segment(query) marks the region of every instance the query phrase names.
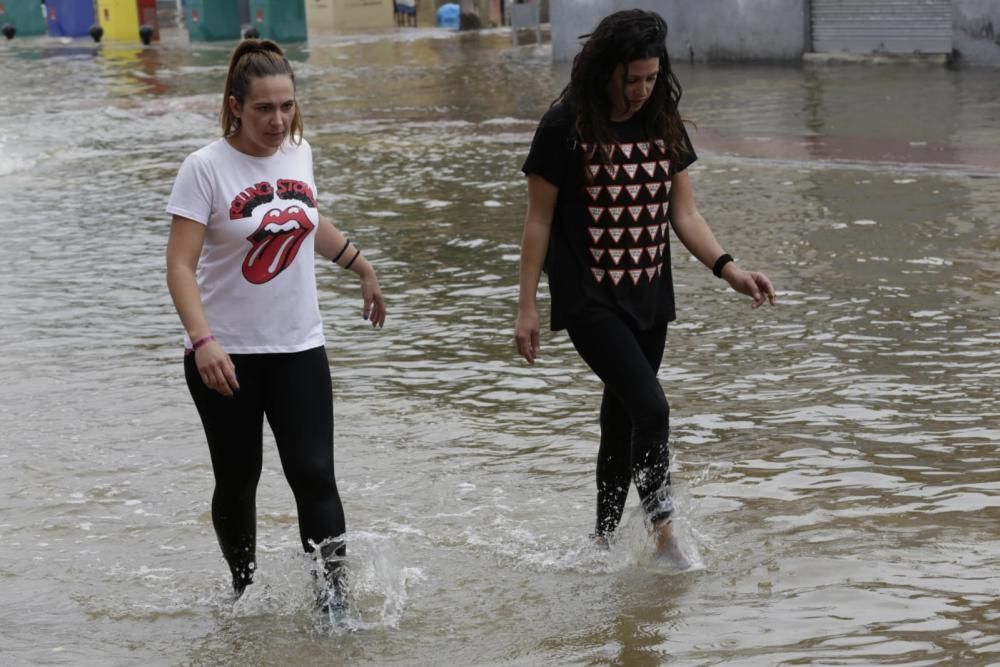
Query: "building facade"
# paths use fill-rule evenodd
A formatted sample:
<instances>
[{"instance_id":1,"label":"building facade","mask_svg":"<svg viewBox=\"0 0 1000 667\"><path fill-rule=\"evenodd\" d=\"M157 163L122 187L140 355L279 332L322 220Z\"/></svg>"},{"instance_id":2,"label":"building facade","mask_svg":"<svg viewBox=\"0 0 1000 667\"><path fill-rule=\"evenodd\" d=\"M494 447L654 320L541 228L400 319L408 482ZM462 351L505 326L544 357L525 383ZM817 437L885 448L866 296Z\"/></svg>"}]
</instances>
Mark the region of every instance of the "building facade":
<instances>
[{"instance_id":1,"label":"building facade","mask_svg":"<svg viewBox=\"0 0 1000 667\"><path fill-rule=\"evenodd\" d=\"M1000 0L700 0L696 3L679 0L550 0L553 54L555 60L570 60L579 48L578 36L590 32L602 16L624 8L640 8L658 11L666 20L670 30L668 46L672 58L697 61L795 61L808 54L834 54L941 55L959 65L1000 67Z\"/></svg>"}]
</instances>

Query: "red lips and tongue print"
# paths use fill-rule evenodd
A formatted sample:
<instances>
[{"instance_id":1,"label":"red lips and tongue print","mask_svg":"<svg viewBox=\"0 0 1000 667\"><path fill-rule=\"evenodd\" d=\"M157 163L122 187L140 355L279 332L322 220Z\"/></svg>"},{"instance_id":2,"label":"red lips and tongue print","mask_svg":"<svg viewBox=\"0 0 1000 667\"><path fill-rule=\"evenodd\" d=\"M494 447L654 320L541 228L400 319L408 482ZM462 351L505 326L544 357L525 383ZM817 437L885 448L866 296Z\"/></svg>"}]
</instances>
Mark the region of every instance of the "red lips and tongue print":
<instances>
[{"instance_id":1,"label":"red lips and tongue print","mask_svg":"<svg viewBox=\"0 0 1000 667\"><path fill-rule=\"evenodd\" d=\"M257 230L246 238L252 245L242 264L242 273L247 280L254 284L262 284L271 280L292 264L303 241L314 227L303 208L295 205L283 210L275 208L266 212Z\"/></svg>"}]
</instances>

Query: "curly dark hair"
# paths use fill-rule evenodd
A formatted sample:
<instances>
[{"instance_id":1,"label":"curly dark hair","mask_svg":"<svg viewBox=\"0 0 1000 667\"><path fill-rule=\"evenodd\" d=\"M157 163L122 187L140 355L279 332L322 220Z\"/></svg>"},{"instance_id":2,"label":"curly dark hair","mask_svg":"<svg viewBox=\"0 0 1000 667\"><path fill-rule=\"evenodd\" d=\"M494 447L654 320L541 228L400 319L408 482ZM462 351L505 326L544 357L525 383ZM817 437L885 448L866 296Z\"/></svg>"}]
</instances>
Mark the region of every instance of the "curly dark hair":
<instances>
[{"instance_id":1,"label":"curly dark hair","mask_svg":"<svg viewBox=\"0 0 1000 667\"><path fill-rule=\"evenodd\" d=\"M674 159L678 159L688 151L678 105L682 92L680 84L672 70L666 47L667 25L664 19L656 12L633 9L616 12L604 18L593 32L580 37L586 40L573 62L570 81L553 104L564 102L575 117L575 129L582 142L594 144L605 162L610 163L610 155L604 147L614 143L610 127L612 103L605 91L616 69L622 65L627 73L629 63L640 59L659 58L660 71L650 97L637 114L647 138L663 140Z\"/></svg>"}]
</instances>

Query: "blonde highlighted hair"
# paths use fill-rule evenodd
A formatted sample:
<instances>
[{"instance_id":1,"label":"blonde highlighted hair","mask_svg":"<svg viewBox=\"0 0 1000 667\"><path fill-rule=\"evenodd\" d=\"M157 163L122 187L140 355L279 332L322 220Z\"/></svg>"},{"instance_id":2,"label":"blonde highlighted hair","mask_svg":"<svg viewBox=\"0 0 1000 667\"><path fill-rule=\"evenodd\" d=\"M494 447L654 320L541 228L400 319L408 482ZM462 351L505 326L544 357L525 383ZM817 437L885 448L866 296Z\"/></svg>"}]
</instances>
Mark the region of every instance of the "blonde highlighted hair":
<instances>
[{"instance_id":1,"label":"blonde highlighted hair","mask_svg":"<svg viewBox=\"0 0 1000 667\"><path fill-rule=\"evenodd\" d=\"M240 126L240 120L232 111L229 104L230 97L234 98L241 108L244 104L253 79L278 75L288 75L295 84L295 76L290 64L280 47L272 40L245 39L236 48L232 54L225 86L223 103L220 115L220 121L224 138L238 133ZM301 113L296 102L295 113L289 131L289 136L294 143L301 143L304 128Z\"/></svg>"}]
</instances>

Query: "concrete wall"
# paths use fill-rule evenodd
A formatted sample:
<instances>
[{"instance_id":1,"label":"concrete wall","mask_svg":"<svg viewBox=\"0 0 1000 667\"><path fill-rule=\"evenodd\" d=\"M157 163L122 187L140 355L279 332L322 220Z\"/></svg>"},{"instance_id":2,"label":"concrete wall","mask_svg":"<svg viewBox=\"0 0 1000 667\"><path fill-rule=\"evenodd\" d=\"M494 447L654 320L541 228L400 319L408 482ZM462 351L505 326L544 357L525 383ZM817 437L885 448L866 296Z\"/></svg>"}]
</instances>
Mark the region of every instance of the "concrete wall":
<instances>
[{"instance_id":1,"label":"concrete wall","mask_svg":"<svg viewBox=\"0 0 1000 667\"><path fill-rule=\"evenodd\" d=\"M393 4L392 0L306 0L305 4L307 23L310 29L351 31L378 28L387 28L394 25Z\"/></svg>"},{"instance_id":2,"label":"concrete wall","mask_svg":"<svg viewBox=\"0 0 1000 667\"><path fill-rule=\"evenodd\" d=\"M808 46L808 0L652 0L550 0L553 59L559 61L571 59L579 49L578 36L590 32L605 15L621 9L638 8L657 11L668 23L668 50L672 59L710 61L784 61L799 60Z\"/></svg>"},{"instance_id":3,"label":"concrete wall","mask_svg":"<svg viewBox=\"0 0 1000 667\"><path fill-rule=\"evenodd\" d=\"M1000 67L1000 0L953 0L953 15L954 29L953 46L956 58L956 64L964 65Z\"/></svg>"}]
</instances>

